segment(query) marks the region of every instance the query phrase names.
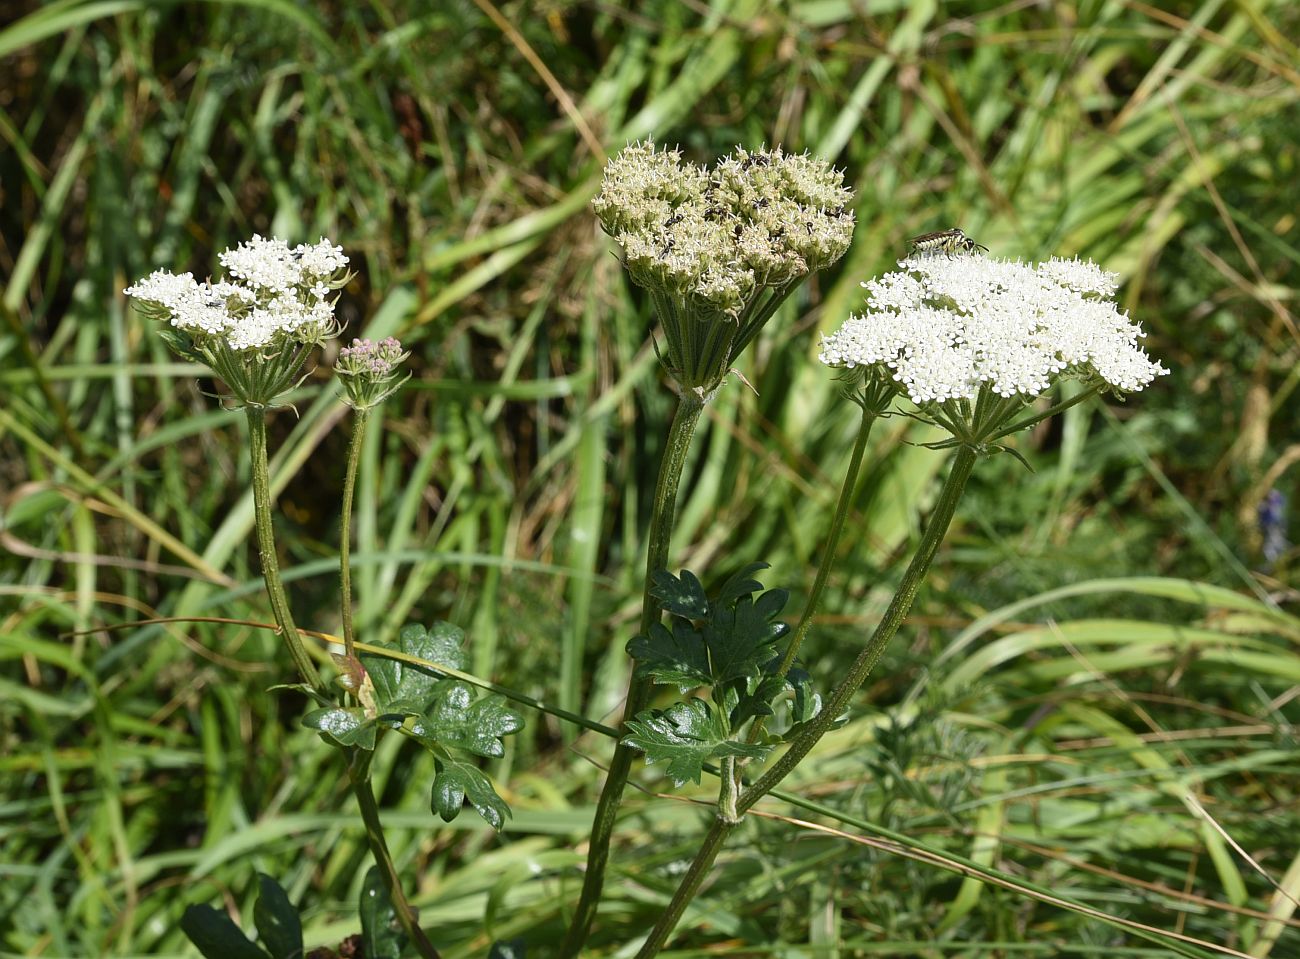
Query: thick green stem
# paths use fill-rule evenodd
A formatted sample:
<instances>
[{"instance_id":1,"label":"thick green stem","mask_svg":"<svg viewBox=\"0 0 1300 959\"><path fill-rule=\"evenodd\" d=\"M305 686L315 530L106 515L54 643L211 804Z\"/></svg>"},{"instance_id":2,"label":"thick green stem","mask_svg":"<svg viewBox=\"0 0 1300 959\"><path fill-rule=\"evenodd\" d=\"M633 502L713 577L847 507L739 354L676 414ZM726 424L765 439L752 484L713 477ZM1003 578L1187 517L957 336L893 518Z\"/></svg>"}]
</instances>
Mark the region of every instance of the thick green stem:
<instances>
[{"instance_id":1,"label":"thick green stem","mask_svg":"<svg viewBox=\"0 0 1300 959\"><path fill-rule=\"evenodd\" d=\"M392 857L383 834L377 803L368 773L370 754L360 750L352 750L349 754L348 772L350 783L359 806L366 831L368 842L400 924L423 959L440 959L440 955L419 925L415 911L403 892Z\"/></svg>"},{"instance_id":2,"label":"thick green stem","mask_svg":"<svg viewBox=\"0 0 1300 959\"><path fill-rule=\"evenodd\" d=\"M342 626L346 657L349 663L353 663L355 639L352 606L350 559L351 521L356 478L361 450L369 415L369 408L360 407L355 410L344 481L340 543L340 574Z\"/></svg>"},{"instance_id":3,"label":"thick green stem","mask_svg":"<svg viewBox=\"0 0 1300 959\"><path fill-rule=\"evenodd\" d=\"M703 408L703 401L689 391L684 391L679 398L660 466L652 508L639 634L644 635L661 619L661 612L651 592L653 573L667 567L669 546L674 523L677 491L691 440ZM581 894L560 954L565 959L576 956L585 944L598 907L609 856L609 849L622 795L629 776L635 751L621 742L616 748L594 816L585 875ZM624 711L624 719L633 717L645 708L650 698L652 683L649 679L637 678L634 674L630 683Z\"/></svg>"},{"instance_id":4,"label":"thick green stem","mask_svg":"<svg viewBox=\"0 0 1300 959\"><path fill-rule=\"evenodd\" d=\"M742 814L778 785L811 750L848 706L850 700L869 675L907 615L950 524L977 457L976 453L963 446L958 453L917 551L907 569L881 622L821 711L805 731L789 748L737 801L737 813ZM705 878L722 844L734 825L717 817L708 831L692 864L648 938L637 954L637 959L649 959L661 949Z\"/></svg>"},{"instance_id":5,"label":"thick green stem","mask_svg":"<svg viewBox=\"0 0 1300 959\"><path fill-rule=\"evenodd\" d=\"M256 531L263 576L275 620L303 679L314 688L323 692L326 688L307 651L294 622L280 575L274 534L267 448L265 407L246 407L249 430Z\"/></svg>"}]
</instances>

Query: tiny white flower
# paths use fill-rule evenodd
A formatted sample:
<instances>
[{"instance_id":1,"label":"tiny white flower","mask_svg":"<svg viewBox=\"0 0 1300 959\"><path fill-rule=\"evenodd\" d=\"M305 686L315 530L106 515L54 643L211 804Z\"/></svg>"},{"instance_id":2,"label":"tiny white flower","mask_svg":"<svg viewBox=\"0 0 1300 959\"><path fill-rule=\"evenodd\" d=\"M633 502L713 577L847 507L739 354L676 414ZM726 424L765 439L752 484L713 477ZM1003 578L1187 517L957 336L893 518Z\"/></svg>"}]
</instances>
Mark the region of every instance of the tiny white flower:
<instances>
[{"instance_id":1,"label":"tiny white flower","mask_svg":"<svg viewBox=\"0 0 1300 959\"><path fill-rule=\"evenodd\" d=\"M1137 391L1167 371L1138 347L1143 332L1109 300L1116 287L1116 276L1087 261L1054 259L1035 267L1020 262L966 255L950 257L918 256L900 262L900 269L865 283L869 308L822 341L821 360L828 365L848 368L871 367L888 376L918 405L975 399L984 386L1001 397L1029 399L1046 391L1059 376L1096 377L1115 391Z\"/></svg>"},{"instance_id":2,"label":"tiny white flower","mask_svg":"<svg viewBox=\"0 0 1300 959\"><path fill-rule=\"evenodd\" d=\"M183 332L168 339L174 349L189 359L209 364L241 401L251 405L266 405L291 385L307 352L337 331L330 291L341 286L348 257L323 237L319 243L291 248L282 239L256 236L218 255L229 276L215 282L197 283L191 273L176 275L161 269L124 291L141 302L142 312Z\"/></svg>"}]
</instances>

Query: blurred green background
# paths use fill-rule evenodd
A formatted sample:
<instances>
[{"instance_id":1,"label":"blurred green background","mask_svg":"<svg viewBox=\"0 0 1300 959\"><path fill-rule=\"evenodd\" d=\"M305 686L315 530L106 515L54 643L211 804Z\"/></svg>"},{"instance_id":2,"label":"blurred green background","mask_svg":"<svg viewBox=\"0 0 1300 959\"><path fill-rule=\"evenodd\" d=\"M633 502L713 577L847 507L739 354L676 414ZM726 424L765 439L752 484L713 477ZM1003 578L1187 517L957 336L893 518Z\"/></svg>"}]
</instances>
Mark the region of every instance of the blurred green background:
<instances>
[{"instance_id":1,"label":"blurred green background","mask_svg":"<svg viewBox=\"0 0 1300 959\"><path fill-rule=\"evenodd\" d=\"M382 640L404 622L449 619L469 631L474 673L600 719L619 706L636 606L643 526L672 398L655 364L647 299L628 284L588 209L605 155L647 135L707 162L739 143L812 150L835 161L857 192L854 248L785 307L742 363L756 394L734 381L711 406L684 484L676 560L711 582L756 559L772 563L765 582L806 596L857 421L816 358L818 340L860 302L859 281L891 267L912 234L959 225L999 256L1084 255L1123 275L1120 297L1172 374L1124 404L1084 404L1022 439L1033 473L1006 456L982 463L925 592L845 728L828 738L789 785L837 811L839 836L752 815L676 939L676 955L1005 957L1171 954L1119 928L860 843L869 821L900 831L934 855L961 854L1084 900L1095 909L1253 957L1300 957L1300 620L1296 616L1294 520L1300 453L1300 333L1292 313L1300 251L1300 10L1285 0L1041 3L704 0L529 2L22 0L4 4L0 53L0 953L43 956L190 955L176 919L189 902L229 907L249 927L256 869L275 875L303 906L310 947L358 931L354 903L368 857L336 754L297 724L304 700L266 690L292 668L269 632L208 622L94 631L156 615L269 621L256 566L243 420L208 397L214 384L173 359L119 291L158 266L209 274L220 250L256 233L341 242L358 272L339 305L350 335L400 335L413 350L414 381L374 419L360 469L356 563L361 637ZM534 713L493 772L516 817L499 837L468 813L448 827L428 813L428 758L389 742L377 765L390 841L432 937L448 957L482 955L493 938L521 937L535 957L550 954L575 898L586 829L609 743ZM897 417L876 433L807 665L829 685L882 611L946 462L914 423ZM346 429L326 357L271 425L283 560L300 625L337 632L335 558ZM653 794L670 786L652 767L629 797L592 955L621 955L653 922L709 813Z\"/></svg>"}]
</instances>

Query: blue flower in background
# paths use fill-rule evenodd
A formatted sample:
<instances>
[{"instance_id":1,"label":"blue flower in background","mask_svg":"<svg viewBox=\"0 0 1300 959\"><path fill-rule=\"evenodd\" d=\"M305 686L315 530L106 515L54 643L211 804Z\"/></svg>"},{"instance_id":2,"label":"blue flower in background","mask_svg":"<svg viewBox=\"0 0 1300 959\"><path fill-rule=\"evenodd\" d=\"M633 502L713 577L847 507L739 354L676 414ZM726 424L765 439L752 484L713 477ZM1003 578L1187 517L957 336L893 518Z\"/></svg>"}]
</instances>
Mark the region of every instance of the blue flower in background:
<instances>
[{"instance_id":1,"label":"blue flower in background","mask_svg":"<svg viewBox=\"0 0 1300 959\"><path fill-rule=\"evenodd\" d=\"M1272 489L1266 495L1258 508L1258 519L1259 529L1263 539L1262 549L1263 555L1270 566L1280 558L1290 545L1286 538L1286 516L1287 498L1280 490Z\"/></svg>"}]
</instances>

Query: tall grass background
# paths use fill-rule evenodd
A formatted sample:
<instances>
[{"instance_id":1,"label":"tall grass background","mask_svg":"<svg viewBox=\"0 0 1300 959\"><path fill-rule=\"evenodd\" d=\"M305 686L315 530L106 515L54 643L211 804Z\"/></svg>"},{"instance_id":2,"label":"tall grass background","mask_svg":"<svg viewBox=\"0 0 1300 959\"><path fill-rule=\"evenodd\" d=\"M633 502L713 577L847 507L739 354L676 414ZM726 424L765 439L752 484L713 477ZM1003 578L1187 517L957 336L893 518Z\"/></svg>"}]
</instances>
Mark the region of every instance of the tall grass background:
<instances>
[{"instance_id":1,"label":"tall grass background","mask_svg":"<svg viewBox=\"0 0 1300 959\"><path fill-rule=\"evenodd\" d=\"M912 234L959 225L1000 256L1082 255L1122 274L1121 298L1173 374L1128 403L1076 407L1020 444L1034 472L1003 456L981 465L917 608L847 725L825 741L791 784L816 810L770 800L750 819L680 928L673 955L1004 957L1168 955L1113 918L1191 937L1211 954L1300 957L1300 634L1292 552L1266 561L1256 509L1273 487L1298 502L1300 335L1292 312L1300 253L1300 12L1286 0L1043 3L807 2L367 2L61 0L6 4L0 51L0 952L48 957L189 954L177 917L189 902L222 904L248 922L258 869L277 877L303 907L310 946L358 931L354 904L368 856L336 756L296 723L305 703L269 688L291 669L270 631L204 622L102 629L158 615L270 621L256 565L243 419L218 407L203 371L176 362L119 291L157 266L211 272L217 251L255 233L341 242L358 272L339 305L350 335L399 335L413 350L414 381L377 415L362 455L356 516L359 636L382 641L408 620L449 619L467 629L474 674L596 719L609 719L624 688L644 522L671 399L653 356L649 302L627 282L588 209L606 153L647 135L700 159L765 142L831 157L857 191L855 246L772 323L733 382L711 406L684 484L675 561L712 581L755 559L772 563L765 582L806 595L857 422L816 357L818 339L860 302L859 281L890 267ZM450 957L482 955L491 939L519 937L544 957L563 934L608 741L535 712L493 771L516 815L500 837L468 815L446 826L428 812L426 757L387 742L375 767L391 844L430 933ZM916 424L895 418L875 437L807 665L828 684L882 611L945 463ZM300 624L334 633L344 413L325 358L271 424L283 563ZM629 798L592 954L618 956L654 921L709 814L650 768ZM1024 880L1087 904L1069 909L1016 888ZM1000 883L978 883L959 860L998 870Z\"/></svg>"}]
</instances>

